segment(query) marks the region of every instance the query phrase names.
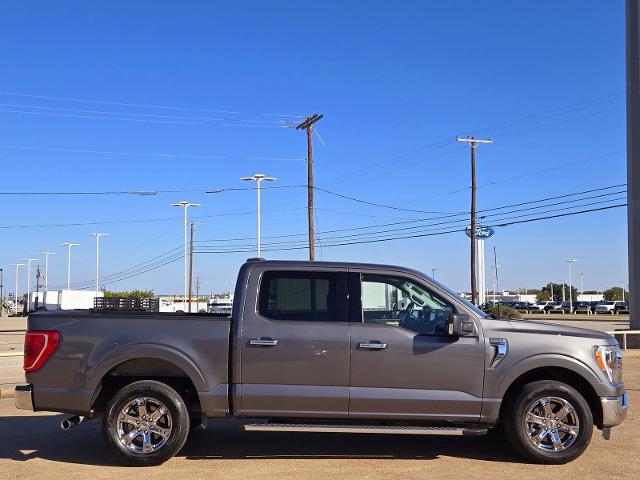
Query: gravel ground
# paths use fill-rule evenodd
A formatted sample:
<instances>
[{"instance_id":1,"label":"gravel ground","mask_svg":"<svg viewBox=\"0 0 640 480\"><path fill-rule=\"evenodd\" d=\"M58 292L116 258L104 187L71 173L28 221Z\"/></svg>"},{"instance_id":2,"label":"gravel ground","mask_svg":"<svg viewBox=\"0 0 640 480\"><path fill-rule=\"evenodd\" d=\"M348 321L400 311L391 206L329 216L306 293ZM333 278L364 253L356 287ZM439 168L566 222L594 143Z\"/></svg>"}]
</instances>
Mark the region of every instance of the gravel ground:
<instances>
[{"instance_id":1,"label":"gravel ground","mask_svg":"<svg viewBox=\"0 0 640 480\"><path fill-rule=\"evenodd\" d=\"M160 467L152 467L136 473L153 478L182 479L205 478L246 479L402 479L517 478L538 479L561 478L598 479L640 479L640 416L633 407L640 402L640 353L634 352L625 356L625 378L630 395L631 409L627 420L614 430L611 441L604 441L596 429L588 451L574 462L561 466L543 466L527 464L517 457L500 434L494 431L487 436L474 438L365 435L272 433L242 432L239 422L227 421L213 425L206 430L194 431L185 447L176 457ZM40 478L45 479L61 479L112 478L136 475L133 469L115 466L101 439L99 423L93 421L64 432L57 427L62 415L17 411L13 406L13 399L0 400L0 477L8 479Z\"/></svg>"}]
</instances>

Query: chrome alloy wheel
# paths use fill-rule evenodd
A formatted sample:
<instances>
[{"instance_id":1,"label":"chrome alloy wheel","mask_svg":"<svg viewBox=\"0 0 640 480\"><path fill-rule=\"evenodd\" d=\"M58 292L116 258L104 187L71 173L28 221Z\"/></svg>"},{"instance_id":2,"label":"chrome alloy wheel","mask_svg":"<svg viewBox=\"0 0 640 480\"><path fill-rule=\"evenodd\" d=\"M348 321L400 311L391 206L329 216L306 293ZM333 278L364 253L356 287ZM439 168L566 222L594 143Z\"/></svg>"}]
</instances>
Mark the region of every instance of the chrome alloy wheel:
<instances>
[{"instance_id":1,"label":"chrome alloy wheel","mask_svg":"<svg viewBox=\"0 0 640 480\"><path fill-rule=\"evenodd\" d=\"M119 442L130 451L140 454L147 454L159 450L168 440L172 431L172 419L168 408L159 400L149 397L140 397L131 401L120 411L117 421L117 434Z\"/></svg>"},{"instance_id":2,"label":"chrome alloy wheel","mask_svg":"<svg viewBox=\"0 0 640 480\"><path fill-rule=\"evenodd\" d=\"M557 397L542 397L531 403L527 409L524 424L525 430L532 444L545 451L557 452L565 450L571 446L577 438L580 428L578 415L574 408L567 400Z\"/></svg>"}]
</instances>

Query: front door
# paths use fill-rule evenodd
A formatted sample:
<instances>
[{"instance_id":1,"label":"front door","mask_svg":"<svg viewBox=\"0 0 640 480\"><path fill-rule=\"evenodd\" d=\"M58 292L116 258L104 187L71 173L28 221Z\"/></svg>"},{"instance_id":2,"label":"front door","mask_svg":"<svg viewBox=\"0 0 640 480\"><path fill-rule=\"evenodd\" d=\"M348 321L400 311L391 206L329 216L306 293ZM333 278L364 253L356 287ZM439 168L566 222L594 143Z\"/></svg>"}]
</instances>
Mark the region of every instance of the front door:
<instances>
[{"instance_id":1,"label":"front door","mask_svg":"<svg viewBox=\"0 0 640 480\"><path fill-rule=\"evenodd\" d=\"M353 419L372 419L476 422L480 419L484 368L484 346L478 337L452 337L447 334L447 322L450 314L456 311L455 305L418 280L408 277L357 273L350 276L352 295L360 287L361 304L355 320L351 325L351 377L349 417Z\"/></svg>"},{"instance_id":2,"label":"front door","mask_svg":"<svg viewBox=\"0 0 640 480\"><path fill-rule=\"evenodd\" d=\"M347 300L347 274L345 270L310 269L306 271L266 270L257 278L259 292L257 305L244 305L241 339L241 379L238 412L240 416L255 417L322 418L347 418L349 386L349 330Z\"/></svg>"}]
</instances>

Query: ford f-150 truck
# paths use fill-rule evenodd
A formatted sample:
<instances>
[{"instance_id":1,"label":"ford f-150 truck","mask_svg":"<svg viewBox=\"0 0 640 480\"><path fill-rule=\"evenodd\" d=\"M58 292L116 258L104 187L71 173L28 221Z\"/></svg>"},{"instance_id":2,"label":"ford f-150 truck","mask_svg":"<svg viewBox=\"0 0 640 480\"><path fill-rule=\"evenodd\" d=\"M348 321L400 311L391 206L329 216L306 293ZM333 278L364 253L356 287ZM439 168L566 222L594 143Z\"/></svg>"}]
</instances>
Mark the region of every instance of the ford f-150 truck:
<instances>
[{"instance_id":1,"label":"ford f-150 truck","mask_svg":"<svg viewBox=\"0 0 640 480\"><path fill-rule=\"evenodd\" d=\"M29 315L24 362L27 384L16 387L16 406L21 409L63 412L73 415L61 423L65 429L85 419L101 418L104 439L121 462L132 465L156 465L175 455L185 444L190 428L225 417L242 417L245 430L268 431L435 435L481 435L500 425L515 449L530 460L543 463L563 463L575 459L588 447L595 425L605 436L625 418L628 406L621 371L621 352L615 339L605 333L537 322L499 319L486 314L444 286L419 272L394 266L320 262L270 261L249 259L239 270L231 318L199 314L138 313L122 314L93 311L46 312Z\"/></svg>"}]
</instances>

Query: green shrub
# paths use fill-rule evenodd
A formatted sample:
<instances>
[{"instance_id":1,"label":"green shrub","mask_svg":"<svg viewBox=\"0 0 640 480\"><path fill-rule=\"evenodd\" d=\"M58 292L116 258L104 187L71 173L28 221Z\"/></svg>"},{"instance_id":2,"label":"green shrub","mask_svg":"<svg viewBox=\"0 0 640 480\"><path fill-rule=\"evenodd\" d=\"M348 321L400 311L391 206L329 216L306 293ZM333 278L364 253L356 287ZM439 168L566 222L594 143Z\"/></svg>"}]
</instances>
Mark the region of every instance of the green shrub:
<instances>
[{"instance_id":1,"label":"green shrub","mask_svg":"<svg viewBox=\"0 0 640 480\"><path fill-rule=\"evenodd\" d=\"M486 310L487 313L492 314L498 318L516 319L521 317L520 313L516 310L510 307L506 306L493 306Z\"/></svg>"}]
</instances>

